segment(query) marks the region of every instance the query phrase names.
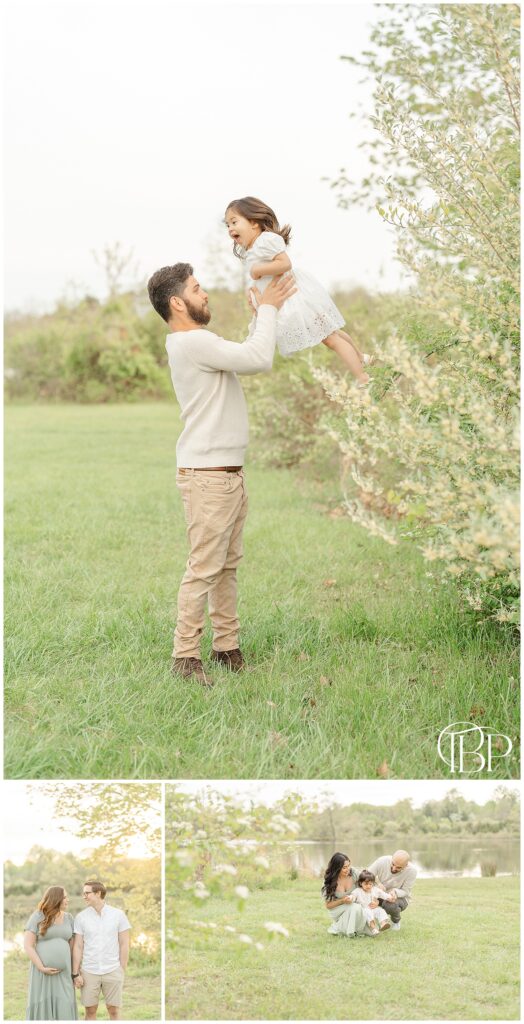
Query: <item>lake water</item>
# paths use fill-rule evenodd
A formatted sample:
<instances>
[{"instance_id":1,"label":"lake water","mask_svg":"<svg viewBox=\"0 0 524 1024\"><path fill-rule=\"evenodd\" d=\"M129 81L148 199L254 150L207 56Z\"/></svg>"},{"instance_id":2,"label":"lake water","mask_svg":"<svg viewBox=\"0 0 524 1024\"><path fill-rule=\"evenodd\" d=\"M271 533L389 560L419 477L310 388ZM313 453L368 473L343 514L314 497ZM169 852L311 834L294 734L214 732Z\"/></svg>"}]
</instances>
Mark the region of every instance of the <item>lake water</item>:
<instances>
[{"instance_id":1,"label":"lake water","mask_svg":"<svg viewBox=\"0 0 524 1024\"><path fill-rule=\"evenodd\" d=\"M403 843L417 869L419 878L464 877L480 877L486 872L486 865L490 866L489 873L500 875L518 875L520 871L520 844L518 839L492 836L478 836L471 839L455 838L437 839L425 837L408 838ZM333 842L299 841L286 844L282 851L283 862L287 868L318 877L322 875L333 852L339 851L347 855L356 867L366 866L382 855L394 853L398 842L379 839L347 842L343 840Z\"/></svg>"}]
</instances>

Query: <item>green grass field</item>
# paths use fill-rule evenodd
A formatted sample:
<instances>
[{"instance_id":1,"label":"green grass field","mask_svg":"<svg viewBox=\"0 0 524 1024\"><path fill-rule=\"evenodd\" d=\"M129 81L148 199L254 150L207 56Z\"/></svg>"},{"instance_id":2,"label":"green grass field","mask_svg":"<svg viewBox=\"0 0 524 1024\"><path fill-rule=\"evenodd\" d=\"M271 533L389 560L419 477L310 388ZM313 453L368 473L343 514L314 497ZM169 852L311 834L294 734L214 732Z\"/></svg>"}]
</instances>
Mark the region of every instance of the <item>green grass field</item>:
<instances>
[{"instance_id":1,"label":"green grass field","mask_svg":"<svg viewBox=\"0 0 524 1024\"><path fill-rule=\"evenodd\" d=\"M239 588L243 648L250 668L240 677L215 669L217 685L211 692L171 678L170 662L177 591L187 555L181 503L175 485L175 445L179 427L175 403L116 406L17 406L6 409L6 576L5 771L8 778L230 778L369 778L378 774L394 778L447 777L448 770L436 753L439 730L454 721L478 721L516 738L518 722L518 655L515 647L491 626L478 626L458 609L451 587L439 586L413 546L388 547L342 517L330 517L325 511L338 503L338 479L322 483L293 472L246 467L250 502ZM517 755L499 762L490 777L518 777ZM209 655L211 634L207 633L203 653Z\"/></svg>"},{"instance_id":2,"label":"green grass field","mask_svg":"<svg viewBox=\"0 0 524 1024\"><path fill-rule=\"evenodd\" d=\"M126 976L124 992L123 1017L130 1020L159 1020L161 1015L161 1004L160 963L156 966L135 968L131 963ZM4 1020L26 1020L27 995L29 972L29 962L26 957L20 954L10 954L4 961ZM109 1020L104 1000L100 999L98 1020ZM77 1002L79 1019L84 1019L84 1012L78 996Z\"/></svg>"},{"instance_id":3,"label":"green grass field","mask_svg":"<svg viewBox=\"0 0 524 1024\"><path fill-rule=\"evenodd\" d=\"M519 1019L519 879L513 878L419 880L399 932L389 931L375 938L347 938L327 934L330 919L320 903L319 882L290 881L287 891L257 891L251 895L243 912L237 911L227 902L212 898L200 906L176 903L180 918L213 921L219 926L215 931L202 931L188 925L175 929L181 940L166 957L166 1019L414 1019L490 1020ZM291 931L289 939L279 938L269 942L263 938L263 921L279 921ZM221 929L224 923L264 943L262 953ZM167 927L173 923L173 904L168 900Z\"/></svg>"}]
</instances>

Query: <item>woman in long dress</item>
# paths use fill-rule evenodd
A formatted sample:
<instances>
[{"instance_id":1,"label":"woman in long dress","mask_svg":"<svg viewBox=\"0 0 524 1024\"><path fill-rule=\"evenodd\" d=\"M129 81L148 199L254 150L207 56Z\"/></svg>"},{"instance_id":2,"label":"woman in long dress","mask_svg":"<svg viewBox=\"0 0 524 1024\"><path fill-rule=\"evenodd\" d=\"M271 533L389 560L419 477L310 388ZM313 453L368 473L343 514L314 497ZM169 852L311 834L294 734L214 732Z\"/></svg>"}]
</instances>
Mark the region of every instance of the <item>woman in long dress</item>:
<instances>
[{"instance_id":1,"label":"woman in long dress","mask_svg":"<svg viewBox=\"0 0 524 1024\"><path fill-rule=\"evenodd\" d=\"M332 920L328 930L330 934L342 935L352 937L371 934L367 924L363 908L355 902L351 892L357 887L358 874L351 864L350 858L345 854L338 852L331 857L325 873L322 891L326 907Z\"/></svg>"},{"instance_id":2,"label":"woman in long dress","mask_svg":"<svg viewBox=\"0 0 524 1024\"><path fill-rule=\"evenodd\" d=\"M51 1021L58 1020L74 1021L78 1018L77 1007L72 977L73 916L67 912L68 894L62 886L52 886L47 889L36 910L30 917L25 927L24 940L24 950L31 961L28 1000L26 1019Z\"/></svg>"}]
</instances>

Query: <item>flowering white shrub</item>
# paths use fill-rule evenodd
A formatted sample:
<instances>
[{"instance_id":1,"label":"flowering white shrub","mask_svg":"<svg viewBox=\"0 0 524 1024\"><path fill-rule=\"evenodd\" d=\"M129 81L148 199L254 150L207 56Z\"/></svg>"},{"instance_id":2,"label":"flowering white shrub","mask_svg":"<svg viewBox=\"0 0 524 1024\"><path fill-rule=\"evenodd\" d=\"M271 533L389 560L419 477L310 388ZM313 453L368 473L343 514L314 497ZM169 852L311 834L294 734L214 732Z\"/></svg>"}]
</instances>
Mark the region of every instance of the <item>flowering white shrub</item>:
<instances>
[{"instance_id":1,"label":"flowering white shrub","mask_svg":"<svg viewBox=\"0 0 524 1024\"><path fill-rule=\"evenodd\" d=\"M518 9L517 5L447 5L397 5L374 32L375 49L361 63L376 77L374 126L378 133L372 162L381 164L387 176L391 168L400 168L396 180L372 175L360 195L380 196L379 214L398 231L398 256L417 280L407 299L403 330L388 337L377 352L381 362L369 393L331 373L317 368L314 376L343 411L342 428L330 432L343 454L347 471L346 509L353 520L392 544L401 533L420 538L424 556L461 582L469 604L501 621L517 621L519 550L518 405L519 246L518 156L519 152ZM349 205L347 194L352 185L343 172L337 183L340 204Z\"/></svg>"},{"instance_id":2,"label":"flowering white shrub","mask_svg":"<svg viewBox=\"0 0 524 1024\"><path fill-rule=\"evenodd\" d=\"M203 938L211 939L210 931L220 932L223 940L237 941L259 952L265 948L261 941L268 931L260 922L252 935L229 924L219 925L208 917L213 915L212 908L216 899L232 904L235 913L243 913L247 903L255 899L258 887L270 885L281 869L282 840L292 839L300 829L299 822L314 804L310 804L295 794L287 794L276 806L254 805L248 814L238 798L205 787L200 794L185 793L172 785L166 795L166 856L167 918L173 941L180 940L184 929L197 927ZM196 922L192 915L197 900L205 920ZM284 937L287 933L283 925L277 923L274 928ZM271 831L274 823L278 830L276 834Z\"/></svg>"}]
</instances>

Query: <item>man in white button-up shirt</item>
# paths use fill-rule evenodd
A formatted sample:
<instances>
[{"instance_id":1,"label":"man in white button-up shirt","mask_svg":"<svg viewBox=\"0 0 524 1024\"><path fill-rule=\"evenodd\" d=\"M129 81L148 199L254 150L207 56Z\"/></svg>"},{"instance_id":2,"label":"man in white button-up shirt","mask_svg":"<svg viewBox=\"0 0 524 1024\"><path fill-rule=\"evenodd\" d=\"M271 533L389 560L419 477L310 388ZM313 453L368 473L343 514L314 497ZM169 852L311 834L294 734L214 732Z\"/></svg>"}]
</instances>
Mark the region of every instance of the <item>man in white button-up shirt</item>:
<instances>
[{"instance_id":1,"label":"man in white button-up shirt","mask_svg":"<svg viewBox=\"0 0 524 1024\"><path fill-rule=\"evenodd\" d=\"M83 888L83 897L88 906L76 916L74 923L73 970L72 976L75 987L80 988L82 1003L85 1008L86 1020L95 1020L101 991L104 996L110 1020L119 1020L122 1002L123 986L129 953L130 924L124 912L105 903L106 889L100 881L87 881Z\"/></svg>"}]
</instances>

